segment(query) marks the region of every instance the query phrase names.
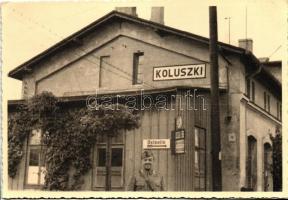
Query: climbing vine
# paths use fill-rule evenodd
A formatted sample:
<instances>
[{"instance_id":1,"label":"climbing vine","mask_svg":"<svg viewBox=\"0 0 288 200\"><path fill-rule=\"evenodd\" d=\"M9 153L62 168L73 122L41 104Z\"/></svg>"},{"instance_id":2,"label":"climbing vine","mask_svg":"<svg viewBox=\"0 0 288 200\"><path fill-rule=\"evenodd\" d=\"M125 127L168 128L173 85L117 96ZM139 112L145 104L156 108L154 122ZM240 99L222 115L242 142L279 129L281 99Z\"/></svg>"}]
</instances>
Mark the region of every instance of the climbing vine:
<instances>
[{"instance_id":1,"label":"climbing vine","mask_svg":"<svg viewBox=\"0 0 288 200\"><path fill-rule=\"evenodd\" d=\"M83 176L92 168L91 159L91 150L97 139L98 135L108 134L112 133L112 137L117 135L122 130L129 130L138 127L139 116L123 105L114 105L106 106L100 105L98 109L90 110L83 108L77 108L69 109L59 106L59 99L55 97L52 93L45 92L35 96L18 106L17 111L9 116L8 124L9 132L8 143L9 153L8 157L9 165L9 176L13 178L16 175L18 166L23 156L23 148L25 140L27 140L30 132L34 129L42 129L42 138L41 142L45 147L45 165L46 169L44 189L51 190L76 190L80 188L83 182Z\"/></svg>"},{"instance_id":2,"label":"climbing vine","mask_svg":"<svg viewBox=\"0 0 288 200\"><path fill-rule=\"evenodd\" d=\"M17 109L16 113L9 115L8 120L8 158L9 156L8 165L8 172L9 176L13 178L15 177L17 172L17 168L23 156L23 147L25 139L27 138L30 131L30 126L26 123L29 118L27 111L27 109L25 105L19 105Z\"/></svg>"}]
</instances>

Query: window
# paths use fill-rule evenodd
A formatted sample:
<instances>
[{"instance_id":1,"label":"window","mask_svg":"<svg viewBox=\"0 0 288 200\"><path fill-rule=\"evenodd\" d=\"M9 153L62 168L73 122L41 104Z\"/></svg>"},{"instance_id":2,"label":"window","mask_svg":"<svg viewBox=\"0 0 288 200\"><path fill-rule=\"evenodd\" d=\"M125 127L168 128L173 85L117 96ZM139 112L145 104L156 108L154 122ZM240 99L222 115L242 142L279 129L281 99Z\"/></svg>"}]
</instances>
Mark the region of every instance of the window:
<instances>
[{"instance_id":1,"label":"window","mask_svg":"<svg viewBox=\"0 0 288 200\"><path fill-rule=\"evenodd\" d=\"M251 98L253 99L251 99L254 103L255 101L255 84L253 80L251 83L251 91L252 89L251 94Z\"/></svg>"},{"instance_id":2,"label":"window","mask_svg":"<svg viewBox=\"0 0 288 200\"><path fill-rule=\"evenodd\" d=\"M117 148L113 147L112 149L111 158L111 166L114 167L122 167L123 149L121 148ZM106 148L103 147L98 149L98 155L97 166L101 167L105 167L106 165Z\"/></svg>"},{"instance_id":3,"label":"window","mask_svg":"<svg viewBox=\"0 0 288 200\"><path fill-rule=\"evenodd\" d=\"M280 121L282 118L282 106L280 102L277 102L277 117Z\"/></svg>"},{"instance_id":4,"label":"window","mask_svg":"<svg viewBox=\"0 0 288 200\"><path fill-rule=\"evenodd\" d=\"M268 95L265 91L264 94L264 109L269 112L270 112L270 95Z\"/></svg>"},{"instance_id":5,"label":"window","mask_svg":"<svg viewBox=\"0 0 288 200\"><path fill-rule=\"evenodd\" d=\"M256 191L257 181L257 141L253 136L249 136L248 139L248 146L247 157L246 170L247 186L255 191Z\"/></svg>"},{"instance_id":6,"label":"window","mask_svg":"<svg viewBox=\"0 0 288 200\"><path fill-rule=\"evenodd\" d=\"M267 105L266 92L264 92L264 108L266 111Z\"/></svg>"},{"instance_id":7,"label":"window","mask_svg":"<svg viewBox=\"0 0 288 200\"><path fill-rule=\"evenodd\" d=\"M108 87L110 83L108 82L110 82L109 78L110 76L109 71L111 67L110 65L109 67L109 64L110 56L101 56L100 58L99 75L99 88L104 87Z\"/></svg>"},{"instance_id":8,"label":"window","mask_svg":"<svg viewBox=\"0 0 288 200\"><path fill-rule=\"evenodd\" d=\"M132 84L134 85L138 84L142 84L143 82L143 61L144 53L142 52L136 52L138 53L134 53L133 58L133 77Z\"/></svg>"},{"instance_id":9,"label":"window","mask_svg":"<svg viewBox=\"0 0 288 200\"><path fill-rule=\"evenodd\" d=\"M272 186L273 184L271 168L272 162L272 148L270 144L269 143L265 143L264 146L264 170L263 174L264 178L264 191L271 191L273 190Z\"/></svg>"},{"instance_id":10,"label":"window","mask_svg":"<svg viewBox=\"0 0 288 200\"><path fill-rule=\"evenodd\" d=\"M282 120L282 104L280 102L280 109L279 107L280 113L280 120Z\"/></svg>"},{"instance_id":11,"label":"window","mask_svg":"<svg viewBox=\"0 0 288 200\"><path fill-rule=\"evenodd\" d=\"M246 78L246 94L249 99L250 97L250 79L248 78Z\"/></svg>"},{"instance_id":12,"label":"window","mask_svg":"<svg viewBox=\"0 0 288 200\"><path fill-rule=\"evenodd\" d=\"M194 145L195 149L194 156L194 190L199 191L205 191L206 189L206 133L205 129L197 127L195 127L194 132Z\"/></svg>"},{"instance_id":13,"label":"window","mask_svg":"<svg viewBox=\"0 0 288 200\"><path fill-rule=\"evenodd\" d=\"M29 139L28 155L27 170L27 177L26 181L27 185L33 185L37 186L44 185L45 169L45 147L41 145L41 139L42 133L41 135L41 130L33 130Z\"/></svg>"},{"instance_id":14,"label":"window","mask_svg":"<svg viewBox=\"0 0 288 200\"><path fill-rule=\"evenodd\" d=\"M270 114L270 95L267 94L267 110Z\"/></svg>"},{"instance_id":15,"label":"window","mask_svg":"<svg viewBox=\"0 0 288 200\"><path fill-rule=\"evenodd\" d=\"M112 188L115 190L122 188L124 186L123 173L124 167L123 169L124 163L124 153L123 134L119 134L118 136L112 139L111 163L111 180ZM106 162L106 141L105 137L101 136L100 136L97 141L98 141L95 154L94 160L94 164L95 168L94 171L93 184L94 188L101 190L105 187Z\"/></svg>"}]
</instances>

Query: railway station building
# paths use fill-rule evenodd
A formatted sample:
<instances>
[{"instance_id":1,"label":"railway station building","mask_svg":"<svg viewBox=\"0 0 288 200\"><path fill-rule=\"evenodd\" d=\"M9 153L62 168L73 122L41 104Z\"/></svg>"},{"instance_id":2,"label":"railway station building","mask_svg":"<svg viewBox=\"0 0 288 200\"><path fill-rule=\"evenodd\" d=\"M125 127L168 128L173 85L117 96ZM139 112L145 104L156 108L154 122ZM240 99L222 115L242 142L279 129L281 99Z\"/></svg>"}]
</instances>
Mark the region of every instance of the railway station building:
<instances>
[{"instance_id":1,"label":"railway station building","mask_svg":"<svg viewBox=\"0 0 288 200\"><path fill-rule=\"evenodd\" d=\"M140 127L132 131L123 132L119 137L113 139L112 150L112 190L125 191L130 178L141 168L141 154L144 148L152 149L155 159L155 169L163 174L166 191L212 191L211 136L214 132L210 128L210 99L210 78L209 39L164 25L164 9L160 7L152 7L151 20L143 19L137 16L136 8L126 7L116 9L63 40L9 72L9 77L23 81L22 98L26 99L44 91L51 92L69 106L86 106L87 98L95 96L109 96L115 99L117 95L134 97L144 103L144 109L140 109ZM274 135L282 128L281 107L282 97L281 62L256 57L253 53L253 39L239 40L239 47L219 42L219 78L220 100L221 157L222 171L222 191L239 191L244 187L259 191L271 191L273 187L271 168L271 159L272 146L270 134ZM29 162L37 153L37 138L39 134L35 133L24 146L24 155L15 178L9 178L9 190L39 189L44 182L43 174L38 171L40 162ZM92 153L92 169L85 177L81 190L98 191L104 190L105 182L105 167L101 158L105 152L105 141L99 139ZM7 113L12 114L21 100L9 100ZM159 100L167 102L165 109L159 109ZM157 144L161 144L163 148L157 148Z\"/></svg>"}]
</instances>

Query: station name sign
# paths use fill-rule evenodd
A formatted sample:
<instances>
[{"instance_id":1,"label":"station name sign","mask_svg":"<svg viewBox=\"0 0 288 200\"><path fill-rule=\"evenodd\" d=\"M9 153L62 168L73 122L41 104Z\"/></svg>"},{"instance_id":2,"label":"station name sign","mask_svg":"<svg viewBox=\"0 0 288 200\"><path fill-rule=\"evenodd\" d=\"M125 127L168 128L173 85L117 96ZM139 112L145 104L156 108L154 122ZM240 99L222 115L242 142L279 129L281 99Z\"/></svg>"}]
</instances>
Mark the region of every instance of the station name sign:
<instances>
[{"instance_id":1,"label":"station name sign","mask_svg":"<svg viewBox=\"0 0 288 200\"><path fill-rule=\"evenodd\" d=\"M206 76L206 65L204 64L193 64L189 65L169 66L154 67L153 70L153 81L170 80L191 79L201 78L205 78Z\"/></svg>"},{"instance_id":2,"label":"station name sign","mask_svg":"<svg viewBox=\"0 0 288 200\"><path fill-rule=\"evenodd\" d=\"M143 149L166 149L170 148L170 139L144 139L143 142Z\"/></svg>"}]
</instances>

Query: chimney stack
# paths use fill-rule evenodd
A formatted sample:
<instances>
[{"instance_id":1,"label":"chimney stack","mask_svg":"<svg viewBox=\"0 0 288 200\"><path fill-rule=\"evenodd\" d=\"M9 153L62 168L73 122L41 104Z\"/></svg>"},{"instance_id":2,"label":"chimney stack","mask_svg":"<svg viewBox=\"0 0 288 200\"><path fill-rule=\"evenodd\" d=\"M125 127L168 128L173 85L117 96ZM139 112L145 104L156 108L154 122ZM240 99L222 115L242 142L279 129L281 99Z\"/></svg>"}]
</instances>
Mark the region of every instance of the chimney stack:
<instances>
[{"instance_id":1,"label":"chimney stack","mask_svg":"<svg viewBox=\"0 0 288 200\"><path fill-rule=\"evenodd\" d=\"M253 52L253 40L251 39L240 39L239 41L238 39L239 47L240 47L247 50L251 52Z\"/></svg>"},{"instance_id":2,"label":"chimney stack","mask_svg":"<svg viewBox=\"0 0 288 200\"><path fill-rule=\"evenodd\" d=\"M151 10L151 16L150 20L154 22L159 23L164 25L164 7L152 7Z\"/></svg>"},{"instance_id":3,"label":"chimney stack","mask_svg":"<svg viewBox=\"0 0 288 200\"><path fill-rule=\"evenodd\" d=\"M135 17L137 17L136 7L116 7L115 10L119 12L125 13L126 14L131 15Z\"/></svg>"}]
</instances>

